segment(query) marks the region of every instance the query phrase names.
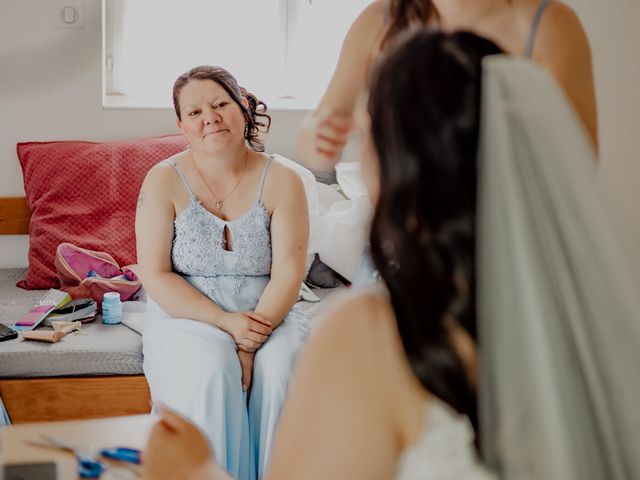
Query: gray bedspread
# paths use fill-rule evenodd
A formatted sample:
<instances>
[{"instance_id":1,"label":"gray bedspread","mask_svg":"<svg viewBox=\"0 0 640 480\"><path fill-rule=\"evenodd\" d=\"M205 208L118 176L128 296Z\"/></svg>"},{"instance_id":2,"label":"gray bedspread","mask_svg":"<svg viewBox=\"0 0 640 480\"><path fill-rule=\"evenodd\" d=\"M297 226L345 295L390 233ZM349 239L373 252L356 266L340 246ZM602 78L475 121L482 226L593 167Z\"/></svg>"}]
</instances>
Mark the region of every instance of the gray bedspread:
<instances>
[{"instance_id":1,"label":"gray bedspread","mask_svg":"<svg viewBox=\"0 0 640 480\"><path fill-rule=\"evenodd\" d=\"M60 342L54 344L17 339L0 342L0 377L41 377L103 375L127 375L143 373L142 366L142 338L140 334L124 325L104 325L98 320L82 325L82 334L69 334ZM14 286L24 273L24 269L0 269L0 322L10 326L35 304L45 291L27 291ZM314 290L323 300L317 303L299 302L298 305L307 313L312 329L317 326L318 320L331 298L339 294L340 289Z\"/></svg>"},{"instance_id":2,"label":"gray bedspread","mask_svg":"<svg viewBox=\"0 0 640 480\"><path fill-rule=\"evenodd\" d=\"M141 336L124 325L103 325L99 320L82 325L83 334L68 335L60 342L52 344L18 339L0 342L0 377L33 377L142 374L142 347ZM15 322L43 296L45 290L28 291L14 286L24 273L24 269L0 269L0 322L9 325Z\"/></svg>"}]
</instances>

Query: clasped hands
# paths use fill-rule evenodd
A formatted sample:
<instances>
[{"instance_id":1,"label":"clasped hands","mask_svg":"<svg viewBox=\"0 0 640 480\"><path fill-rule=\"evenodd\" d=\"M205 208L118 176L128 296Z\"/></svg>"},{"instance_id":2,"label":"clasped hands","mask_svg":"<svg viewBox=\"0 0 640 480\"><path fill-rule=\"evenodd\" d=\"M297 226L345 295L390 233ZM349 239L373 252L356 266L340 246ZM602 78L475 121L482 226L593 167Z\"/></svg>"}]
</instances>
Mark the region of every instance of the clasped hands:
<instances>
[{"instance_id":1,"label":"clasped hands","mask_svg":"<svg viewBox=\"0 0 640 480\"><path fill-rule=\"evenodd\" d=\"M239 350L248 353L255 353L269 337L272 332L272 324L263 316L254 312L248 311L243 312L226 312L221 319L224 331L231 335Z\"/></svg>"},{"instance_id":2,"label":"clasped hands","mask_svg":"<svg viewBox=\"0 0 640 480\"><path fill-rule=\"evenodd\" d=\"M253 361L255 353L269 337L272 332L272 324L263 316L254 312L248 311L243 312L226 312L223 316L222 321L226 332L231 335L238 348L238 356L242 371L242 387L244 391L248 391L251 384L253 365Z\"/></svg>"}]
</instances>

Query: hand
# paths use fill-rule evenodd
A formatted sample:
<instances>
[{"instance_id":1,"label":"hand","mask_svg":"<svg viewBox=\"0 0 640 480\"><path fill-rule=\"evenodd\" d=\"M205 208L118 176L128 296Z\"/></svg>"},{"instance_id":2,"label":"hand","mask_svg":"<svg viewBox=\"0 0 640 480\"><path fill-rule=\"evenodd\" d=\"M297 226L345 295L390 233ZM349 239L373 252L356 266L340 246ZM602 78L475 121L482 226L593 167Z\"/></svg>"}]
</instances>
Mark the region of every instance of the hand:
<instances>
[{"instance_id":1,"label":"hand","mask_svg":"<svg viewBox=\"0 0 640 480\"><path fill-rule=\"evenodd\" d=\"M162 418L153 427L150 433L147 445L142 455L142 464L144 472L144 478L149 480L168 479L180 480L185 479L205 478L205 474L220 469L216 465L207 440L201 431L193 424L183 417L165 407L157 406ZM218 476L207 478L228 478Z\"/></svg>"},{"instance_id":2,"label":"hand","mask_svg":"<svg viewBox=\"0 0 640 480\"><path fill-rule=\"evenodd\" d=\"M329 168L336 164L339 156L347 142L350 133L353 128L353 122L351 118L347 116L341 115L329 108L322 108L307 117L304 121L303 128L311 132L311 137L314 154Z\"/></svg>"},{"instance_id":3,"label":"hand","mask_svg":"<svg viewBox=\"0 0 640 480\"><path fill-rule=\"evenodd\" d=\"M223 329L232 336L239 350L250 353L255 352L268 338L272 332L272 324L262 316L253 312L238 312L236 313L225 313L221 321Z\"/></svg>"},{"instance_id":4,"label":"hand","mask_svg":"<svg viewBox=\"0 0 640 480\"><path fill-rule=\"evenodd\" d=\"M241 351L238 351L238 355L242 371L242 387L244 391L249 392L251 387L253 368L254 357L255 353L249 353Z\"/></svg>"}]
</instances>

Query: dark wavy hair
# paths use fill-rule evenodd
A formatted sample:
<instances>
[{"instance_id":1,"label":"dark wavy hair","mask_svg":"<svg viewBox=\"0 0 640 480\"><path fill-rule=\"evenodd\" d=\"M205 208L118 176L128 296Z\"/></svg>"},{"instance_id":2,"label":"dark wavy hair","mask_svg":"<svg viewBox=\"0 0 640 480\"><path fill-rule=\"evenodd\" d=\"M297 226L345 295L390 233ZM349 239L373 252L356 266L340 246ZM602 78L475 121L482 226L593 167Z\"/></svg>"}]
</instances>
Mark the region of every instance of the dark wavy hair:
<instances>
[{"instance_id":1,"label":"dark wavy hair","mask_svg":"<svg viewBox=\"0 0 640 480\"><path fill-rule=\"evenodd\" d=\"M373 261L389 290L405 352L415 374L425 388L459 412L467 415L477 427L476 394L468 375L452 345L448 317L455 320L476 339L475 260L477 153L483 56L500 53L500 48L490 41L466 32L449 34L424 29L397 39L380 58L370 77L368 108L374 145L379 158L381 186L370 238Z\"/></svg>"},{"instance_id":2,"label":"dark wavy hair","mask_svg":"<svg viewBox=\"0 0 640 480\"><path fill-rule=\"evenodd\" d=\"M181 121L181 114L179 104L179 96L182 89L192 80L211 80L220 85L240 108L247 122L244 137L254 151L264 152L264 145L259 136L261 129L267 133L271 124L271 117L267 113L267 105L245 89L239 86L234 76L222 67L205 65L201 65L193 68L179 76L176 80L173 87L173 104L177 117ZM242 98L246 97L249 107L245 107L241 102Z\"/></svg>"}]
</instances>

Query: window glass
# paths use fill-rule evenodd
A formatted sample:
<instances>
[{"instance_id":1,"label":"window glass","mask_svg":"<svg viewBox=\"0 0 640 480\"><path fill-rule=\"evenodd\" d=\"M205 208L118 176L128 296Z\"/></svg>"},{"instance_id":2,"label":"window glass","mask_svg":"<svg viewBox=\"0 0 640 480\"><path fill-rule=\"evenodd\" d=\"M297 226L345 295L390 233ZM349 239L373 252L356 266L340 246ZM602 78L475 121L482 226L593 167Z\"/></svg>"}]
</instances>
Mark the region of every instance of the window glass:
<instances>
[{"instance_id":1,"label":"window glass","mask_svg":"<svg viewBox=\"0 0 640 480\"><path fill-rule=\"evenodd\" d=\"M288 93L296 98L307 98L317 102L328 84L336 65L343 40L351 24L362 10L369 4L370 0L290 0L289 5L289 34L286 53L286 75Z\"/></svg>"},{"instance_id":2,"label":"window glass","mask_svg":"<svg viewBox=\"0 0 640 480\"><path fill-rule=\"evenodd\" d=\"M109 99L118 101L114 104L147 107L171 107L171 88L177 76L192 67L201 64L219 65L232 72L240 84L267 102L281 99L304 100L307 105L316 103L326 87L335 66L343 39L350 24L369 1L361 0L180 0L104 0L104 53L105 105L109 105Z\"/></svg>"}]
</instances>

